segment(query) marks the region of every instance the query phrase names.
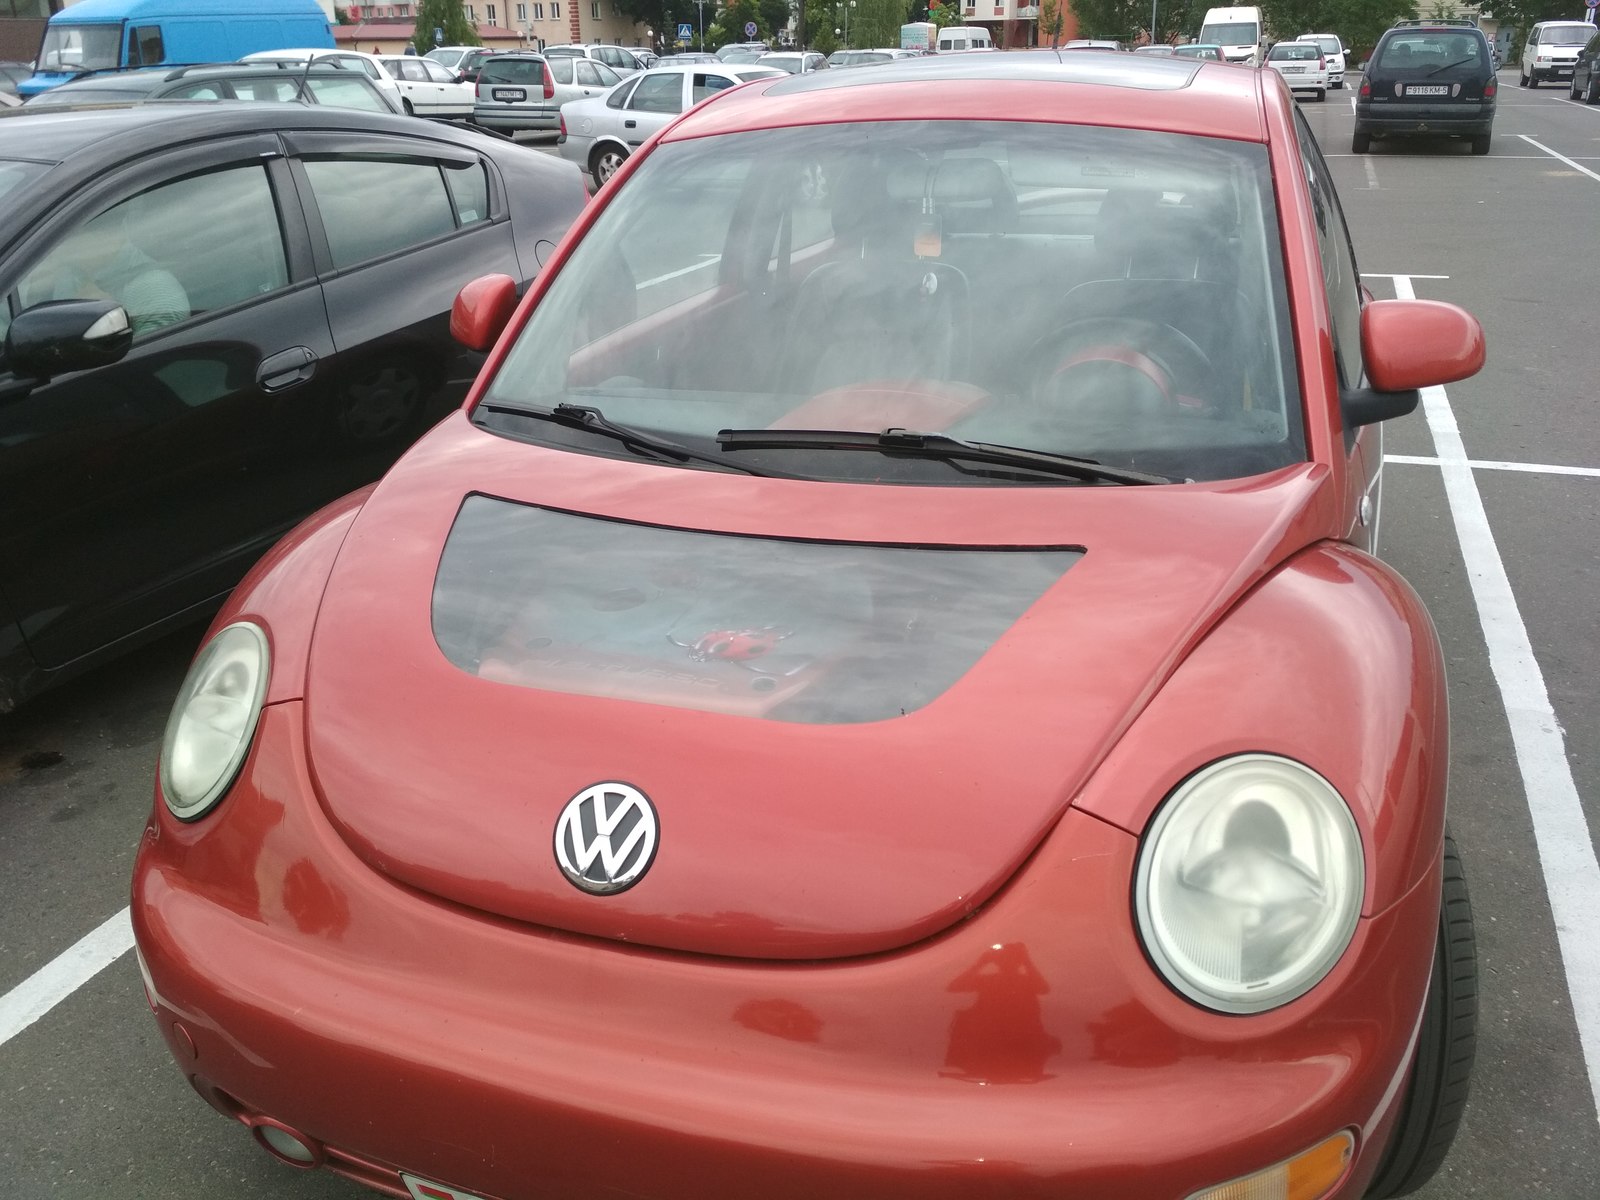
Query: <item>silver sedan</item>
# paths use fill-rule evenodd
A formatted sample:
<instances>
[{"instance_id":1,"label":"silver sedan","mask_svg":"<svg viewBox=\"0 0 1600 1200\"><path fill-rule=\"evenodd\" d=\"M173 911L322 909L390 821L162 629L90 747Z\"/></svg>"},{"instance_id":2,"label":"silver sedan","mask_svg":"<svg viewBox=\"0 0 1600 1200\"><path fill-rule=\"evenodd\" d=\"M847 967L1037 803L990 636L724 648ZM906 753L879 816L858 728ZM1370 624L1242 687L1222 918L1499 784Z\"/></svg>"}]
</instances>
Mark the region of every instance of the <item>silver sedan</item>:
<instances>
[{"instance_id":1,"label":"silver sedan","mask_svg":"<svg viewBox=\"0 0 1600 1200\"><path fill-rule=\"evenodd\" d=\"M559 153L589 172L597 184L604 184L636 148L676 116L716 92L753 80L785 75L783 70L747 64L685 64L661 66L632 76L603 96L569 102L561 106Z\"/></svg>"}]
</instances>

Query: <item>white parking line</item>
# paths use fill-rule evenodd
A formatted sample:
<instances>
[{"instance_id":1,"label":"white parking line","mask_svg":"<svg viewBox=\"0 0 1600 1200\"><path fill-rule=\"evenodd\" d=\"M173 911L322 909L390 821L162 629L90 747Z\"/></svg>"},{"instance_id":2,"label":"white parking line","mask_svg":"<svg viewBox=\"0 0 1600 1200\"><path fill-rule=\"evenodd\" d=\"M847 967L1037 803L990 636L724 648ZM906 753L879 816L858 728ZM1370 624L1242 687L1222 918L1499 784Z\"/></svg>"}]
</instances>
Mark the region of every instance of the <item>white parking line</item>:
<instances>
[{"instance_id":1,"label":"white parking line","mask_svg":"<svg viewBox=\"0 0 1600 1200\"><path fill-rule=\"evenodd\" d=\"M1422 400L1495 678L1502 698L1528 806L1592 1096L1600 1113L1600 940L1592 936L1593 915L1600 911L1600 867L1565 749L1565 740L1493 535L1452 408L1443 386L1423 389ZM1397 298L1415 299L1411 276L1393 276Z\"/></svg>"},{"instance_id":2,"label":"white parking line","mask_svg":"<svg viewBox=\"0 0 1600 1200\"><path fill-rule=\"evenodd\" d=\"M41 1018L59 1003L130 949L134 943L129 910L126 907L0 998L0 1046Z\"/></svg>"},{"instance_id":3,"label":"white parking line","mask_svg":"<svg viewBox=\"0 0 1600 1200\"><path fill-rule=\"evenodd\" d=\"M1549 148L1526 134L1516 135L1529 144L1591 178L1600 181L1600 175L1571 159Z\"/></svg>"},{"instance_id":4,"label":"white parking line","mask_svg":"<svg viewBox=\"0 0 1600 1200\"><path fill-rule=\"evenodd\" d=\"M1600 468L1575 467L1551 464L1543 464L1482 460L1466 460L1466 465L1473 470L1492 470L1591 477L1600 478ZM1385 455L1384 462L1408 465L1440 466L1442 461L1438 457L1399 455Z\"/></svg>"}]
</instances>

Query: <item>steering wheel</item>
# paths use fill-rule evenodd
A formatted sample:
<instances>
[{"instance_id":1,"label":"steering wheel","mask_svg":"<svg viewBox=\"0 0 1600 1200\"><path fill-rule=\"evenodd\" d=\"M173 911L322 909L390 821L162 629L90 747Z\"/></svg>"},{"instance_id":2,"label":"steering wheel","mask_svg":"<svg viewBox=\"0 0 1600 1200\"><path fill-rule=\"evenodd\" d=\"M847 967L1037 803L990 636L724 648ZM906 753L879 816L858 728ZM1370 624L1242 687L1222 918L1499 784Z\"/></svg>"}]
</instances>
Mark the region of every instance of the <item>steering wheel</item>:
<instances>
[{"instance_id":1,"label":"steering wheel","mask_svg":"<svg viewBox=\"0 0 1600 1200\"><path fill-rule=\"evenodd\" d=\"M1147 418L1187 411L1204 413L1213 398L1216 370L1208 355L1193 339L1172 325L1148 318L1121 316L1096 316L1072 321L1038 340L1028 354L1030 394L1047 405L1064 405L1106 417Z\"/></svg>"}]
</instances>

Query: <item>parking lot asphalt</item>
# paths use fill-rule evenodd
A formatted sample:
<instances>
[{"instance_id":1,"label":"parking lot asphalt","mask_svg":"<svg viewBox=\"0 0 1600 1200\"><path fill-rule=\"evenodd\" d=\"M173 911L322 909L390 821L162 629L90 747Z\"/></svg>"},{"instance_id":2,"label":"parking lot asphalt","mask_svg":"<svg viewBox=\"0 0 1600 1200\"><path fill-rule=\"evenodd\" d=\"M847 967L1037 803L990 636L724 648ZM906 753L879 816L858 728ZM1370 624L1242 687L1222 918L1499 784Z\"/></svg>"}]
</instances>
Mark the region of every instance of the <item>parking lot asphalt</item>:
<instances>
[{"instance_id":1,"label":"parking lot asphalt","mask_svg":"<svg viewBox=\"0 0 1600 1200\"><path fill-rule=\"evenodd\" d=\"M1479 316L1488 335L1489 361L1480 375L1430 394L1424 410L1388 425L1381 551L1424 597L1437 623L1449 667L1452 716L1451 822L1468 874L1478 927L1481 999L1477 1072L1461 1138L1422 1200L1591 1199L1600 1193L1600 1136L1595 1097L1600 1071L1600 939L1595 933L1594 829L1600 818L1599 562L1590 532L1600 523L1600 426L1583 383L1600 368L1593 302L1578 270L1600 224L1600 109L1570 103L1563 88L1520 89L1505 71L1491 155L1472 158L1463 143L1384 145L1352 157L1350 89L1299 105L1328 158L1374 296L1414 295L1461 304ZM144 1003L133 954L115 951L136 841L150 804L153 767L167 710L201 630L175 634L0 721L0 1040L0 1192L8 1197L107 1200L216 1197L351 1200L369 1193L327 1175L281 1167L194 1095L171 1060ZM27 1021L63 955L84 939L107 949L110 964ZM549 137L524 139L553 152Z\"/></svg>"}]
</instances>

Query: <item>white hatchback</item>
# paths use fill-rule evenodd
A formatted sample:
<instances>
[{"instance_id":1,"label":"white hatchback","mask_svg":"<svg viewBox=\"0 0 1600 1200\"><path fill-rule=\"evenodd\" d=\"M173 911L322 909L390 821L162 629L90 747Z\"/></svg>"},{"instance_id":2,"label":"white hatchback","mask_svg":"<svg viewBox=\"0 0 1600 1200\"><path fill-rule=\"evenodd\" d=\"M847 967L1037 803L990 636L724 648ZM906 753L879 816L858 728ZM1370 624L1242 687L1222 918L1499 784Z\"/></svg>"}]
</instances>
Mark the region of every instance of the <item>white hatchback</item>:
<instances>
[{"instance_id":1,"label":"white hatchback","mask_svg":"<svg viewBox=\"0 0 1600 1200\"><path fill-rule=\"evenodd\" d=\"M1324 100L1330 83L1326 60L1319 46L1311 42L1291 41L1275 43L1269 50L1262 66L1278 72L1293 93L1312 92L1318 101Z\"/></svg>"},{"instance_id":2,"label":"white hatchback","mask_svg":"<svg viewBox=\"0 0 1600 1200\"><path fill-rule=\"evenodd\" d=\"M1298 41L1315 43L1322 52L1325 60L1328 77L1328 86L1333 89L1343 89L1347 66L1346 51L1341 39L1337 35L1328 33L1310 33L1299 36Z\"/></svg>"}]
</instances>

